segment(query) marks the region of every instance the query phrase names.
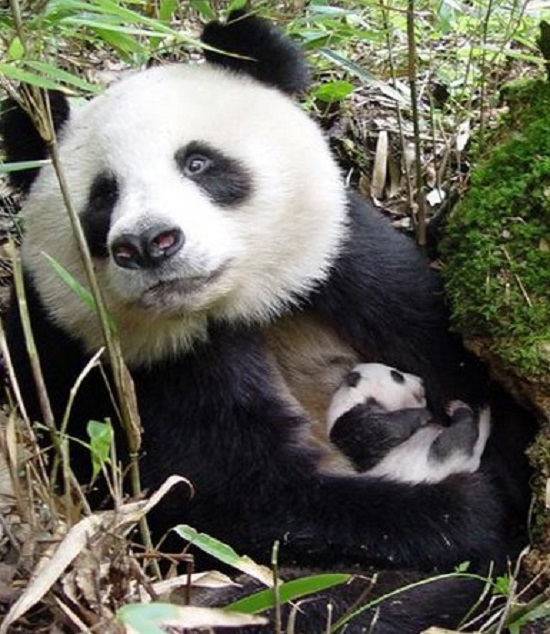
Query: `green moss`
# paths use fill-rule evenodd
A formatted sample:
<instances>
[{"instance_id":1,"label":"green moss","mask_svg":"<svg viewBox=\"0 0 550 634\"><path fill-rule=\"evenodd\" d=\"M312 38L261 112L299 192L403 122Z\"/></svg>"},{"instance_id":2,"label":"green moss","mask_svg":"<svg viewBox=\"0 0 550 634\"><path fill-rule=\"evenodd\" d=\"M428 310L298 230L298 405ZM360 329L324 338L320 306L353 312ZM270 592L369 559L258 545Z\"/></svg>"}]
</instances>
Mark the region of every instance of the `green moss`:
<instances>
[{"instance_id":1,"label":"green moss","mask_svg":"<svg viewBox=\"0 0 550 634\"><path fill-rule=\"evenodd\" d=\"M537 82L518 87L514 93L510 114L505 125L509 132L507 139L492 150L474 171L470 190L453 214L449 222L447 236L442 245L443 271L452 307L454 325L469 338L482 337L489 339L492 350L517 372L530 379L550 373L550 84Z\"/></svg>"}]
</instances>

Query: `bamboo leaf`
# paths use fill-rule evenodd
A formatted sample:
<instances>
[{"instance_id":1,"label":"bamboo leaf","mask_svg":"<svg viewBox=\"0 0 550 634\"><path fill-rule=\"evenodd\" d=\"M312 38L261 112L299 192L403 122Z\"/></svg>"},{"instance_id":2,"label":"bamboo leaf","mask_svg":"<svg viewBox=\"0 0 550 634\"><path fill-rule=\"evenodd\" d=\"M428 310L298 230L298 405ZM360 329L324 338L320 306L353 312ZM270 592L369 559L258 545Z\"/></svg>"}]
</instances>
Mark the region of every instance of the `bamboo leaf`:
<instances>
[{"instance_id":1,"label":"bamboo leaf","mask_svg":"<svg viewBox=\"0 0 550 634\"><path fill-rule=\"evenodd\" d=\"M177 0L161 0L159 8L158 16L159 20L165 22L169 22L173 15L178 5Z\"/></svg>"},{"instance_id":2,"label":"bamboo leaf","mask_svg":"<svg viewBox=\"0 0 550 634\"><path fill-rule=\"evenodd\" d=\"M42 254L47 260L58 275L75 293L86 306L93 312L97 314L97 307L92 293L87 289L77 280L58 262L51 256L43 251ZM116 332L116 326L110 315L108 319L112 333Z\"/></svg>"},{"instance_id":3,"label":"bamboo leaf","mask_svg":"<svg viewBox=\"0 0 550 634\"><path fill-rule=\"evenodd\" d=\"M343 574L336 573L330 574L312 575L280 584L278 589L279 595L277 600L273 589L266 589L239 600L229 605L225 609L231 611L236 611L249 614L254 614L274 608L277 602L282 604L328 589L328 588L348 582L352 576L351 574Z\"/></svg>"},{"instance_id":4,"label":"bamboo leaf","mask_svg":"<svg viewBox=\"0 0 550 634\"><path fill-rule=\"evenodd\" d=\"M72 85L85 91L94 93L98 93L102 90L97 86L64 70L58 68L50 64L40 61L36 61L26 60L24 63L25 66L45 76L50 78L59 83Z\"/></svg>"},{"instance_id":5,"label":"bamboo leaf","mask_svg":"<svg viewBox=\"0 0 550 634\"><path fill-rule=\"evenodd\" d=\"M43 159L41 160L25 161L9 163L0 163L0 173L7 173L26 170L40 168L51 163L51 159Z\"/></svg>"},{"instance_id":6,"label":"bamboo leaf","mask_svg":"<svg viewBox=\"0 0 550 634\"><path fill-rule=\"evenodd\" d=\"M95 480L104 465L110 463L110 454L113 436L113 430L111 425L105 422L90 420L87 426L87 433L90 439L90 450L92 461L92 470L93 468L92 480Z\"/></svg>"},{"instance_id":7,"label":"bamboo leaf","mask_svg":"<svg viewBox=\"0 0 550 634\"><path fill-rule=\"evenodd\" d=\"M126 627L127 634L166 634L166 628L170 627L179 631L183 629L208 628L220 627L227 628L240 628L250 625L264 625L268 621L261 617L229 612L216 608L181 606L165 603L151 603L149 604L129 604L118 610L117 617Z\"/></svg>"},{"instance_id":8,"label":"bamboo leaf","mask_svg":"<svg viewBox=\"0 0 550 634\"><path fill-rule=\"evenodd\" d=\"M41 88L49 90L55 90L59 88L59 85L55 82L49 79L34 73L29 72L13 64L9 63L0 62L0 74L10 79L23 82Z\"/></svg>"},{"instance_id":9,"label":"bamboo leaf","mask_svg":"<svg viewBox=\"0 0 550 634\"><path fill-rule=\"evenodd\" d=\"M129 35L115 31L96 27L91 30L104 41L112 46L121 53L125 53L143 55L147 49L143 46L134 38Z\"/></svg>"},{"instance_id":10,"label":"bamboo leaf","mask_svg":"<svg viewBox=\"0 0 550 634\"><path fill-rule=\"evenodd\" d=\"M334 81L320 85L314 92L314 96L321 101L329 103L340 101L349 95L354 89L354 85L349 82L343 81Z\"/></svg>"},{"instance_id":11,"label":"bamboo leaf","mask_svg":"<svg viewBox=\"0 0 550 634\"><path fill-rule=\"evenodd\" d=\"M270 569L264 566L258 564L248 557L239 555L228 545L204 533L200 533L195 529L187 525L178 525L173 529L181 537L220 561L237 569L249 575L270 587L273 585L273 575Z\"/></svg>"},{"instance_id":12,"label":"bamboo leaf","mask_svg":"<svg viewBox=\"0 0 550 634\"><path fill-rule=\"evenodd\" d=\"M20 60L24 55L25 49L19 37L14 37L9 46L5 57L9 60Z\"/></svg>"},{"instance_id":13,"label":"bamboo leaf","mask_svg":"<svg viewBox=\"0 0 550 634\"><path fill-rule=\"evenodd\" d=\"M191 0L190 4L195 10L199 12L202 17L208 19L206 20L211 20L216 19L216 15L208 2L204 0Z\"/></svg>"}]
</instances>

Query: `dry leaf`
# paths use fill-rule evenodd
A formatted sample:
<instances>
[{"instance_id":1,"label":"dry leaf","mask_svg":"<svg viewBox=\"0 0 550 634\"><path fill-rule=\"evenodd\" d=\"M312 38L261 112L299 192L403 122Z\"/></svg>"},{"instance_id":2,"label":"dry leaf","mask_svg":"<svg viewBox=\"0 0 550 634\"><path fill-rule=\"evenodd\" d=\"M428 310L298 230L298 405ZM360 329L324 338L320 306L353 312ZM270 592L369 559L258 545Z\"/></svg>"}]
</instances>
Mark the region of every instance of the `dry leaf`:
<instances>
[{"instance_id":1,"label":"dry leaf","mask_svg":"<svg viewBox=\"0 0 550 634\"><path fill-rule=\"evenodd\" d=\"M135 524L177 483L186 482L185 478L178 476L172 476L147 500L129 503L122 506L118 512L112 511L99 512L85 518L72 527L58 546L51 558L43 558L39 563L34 575L24 592L18 600L11 608L0 627L0 634L7 634L9 626L43 598L76 557L86 546L95 535L103 535L121 528L129 529Z\"/></svg>"},{"instance_id":2,"label":"dry leaf","mask_svg":"<svg viewBox=\"0 0 550 634\"><path fill-rule=\"evenodd\" d=\"M470 124L469 119L459 124L456 139L456 147L459 152L463 151L470 138Z\"/></svg>"},{"instance_id":3,"label":"dry leaf","mask_svg":"<svg viewBox=\"0 0 550 634\"><path fill-rule=\"evenodd\" d=\"M381 130L378 137L371 185L371 195L373 199L378 200L382 198L386 181L388 157L388 132L384 130Z\"/></svg>"}]
</instances>

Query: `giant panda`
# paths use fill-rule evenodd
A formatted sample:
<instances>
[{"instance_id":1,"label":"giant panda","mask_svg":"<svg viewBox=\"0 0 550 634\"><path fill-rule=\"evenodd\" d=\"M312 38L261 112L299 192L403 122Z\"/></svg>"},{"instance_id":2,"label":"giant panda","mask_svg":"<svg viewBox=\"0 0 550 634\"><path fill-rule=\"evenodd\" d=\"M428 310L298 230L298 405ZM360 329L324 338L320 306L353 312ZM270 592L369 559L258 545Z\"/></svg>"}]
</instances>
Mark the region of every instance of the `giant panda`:
<instances>
[{"instance_id":1,"label":"giant panda","mask_svg":"<svg viewBox=\"0 0 550 634\"><path fill-rule=\"evenodd\" d=\"M331 441L347 455L359 471L404 482L437 482L455 473L477 471L490 433L490 408L483 407L476 413L464 402L457 400L449 402L445 407L451 423L447 426L441 425L426 407L425 391L421 378L380 363L365 363L356 365L333 395L327 415L327 431Z\"/></svg>"},{"instance_id":2,"label":"giant panda","mask_svg":"<svg viewBox=\"0 0 550 634\"><path fill-rule=\"evenodd\" d=\"M449 570L465 560L480 571L491 561L502 563L515 545L510 542L512 512L524 509L526 476L522 469L524 439L511 448L495 439L491 461L477 473L454 475L440 482L410 485L323 466L327 448L310 431L326 412L332 395L346 373L359 361L378 361L424 377L430 409L444 417L444 403L457 397L474 404L485 398L486 373L449 332L441 282L414 245L346 186L321 130L293 99L307 87L307 71L301 51L273 25L259 17L233 13L226 23L212 22L203 29L206 63L157 67L127 77L81 107L70 109L62 94L49 95L63 171L89 247L104 300L119 333L122 352L134 380L143 431L143 444L139 458L143 486L151 491L173 473L183 474L193 485L173 492L149 518L156 539L182 521L261 561L267 561L277 539L281 565L432 572ZM23 211L25 235L21 253L29 312L54 416L60 421L76 378L103 341L96 316L54 271L43 253L51 255L86 288L88 284L52 166L16 174L25 196ZM380 607L372 632L415 632L435 623L451 627L460 620L481 589L477 582L457 579L414 591ZM87 375L72 406L67 434L83 439L88 420L114 420L120 455L125 444L104 375L95 367ZM47 149L23 112L10 104L4 110L2 132L8 161L46 157ZM10 354L30 417L42 418L25 348L18 305L13 300L5 321ZM82 482L90 478L89 454L76 443L70 448L73 469ZM301 629L312 632L323 630L326 617L315 614ZM348 631L363 631L373 617L367 610ZM520 415L513 404L506 408L508 419Z\"/></svg>"}]
</instances>

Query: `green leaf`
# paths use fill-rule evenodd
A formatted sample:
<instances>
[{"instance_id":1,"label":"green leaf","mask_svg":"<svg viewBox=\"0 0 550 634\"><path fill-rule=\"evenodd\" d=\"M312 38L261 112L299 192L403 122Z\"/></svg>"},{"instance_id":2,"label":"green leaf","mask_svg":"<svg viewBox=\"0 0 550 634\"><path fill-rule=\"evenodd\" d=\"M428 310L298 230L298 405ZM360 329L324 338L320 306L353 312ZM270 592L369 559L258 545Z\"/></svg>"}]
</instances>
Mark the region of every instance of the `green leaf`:
<instances>
[{"instance_id":1,"label":"green leaf","mask_svg":"<svg viewBox=\"0 0 550 634\"><path fill-rule=\"evenodd\" d=\"M104 21L99 21L91 18L75 17L71 17L65 21L74 26L83 27L87 27L95 30L100 29L107 31L113 31L118 33L122 33L130 35L161 38L165 36L164 32L150 30L139 26L127 26L116 23L112 23Z\"/></svg>"},{"instance_id":2,"label":"green leaf","mask_svg":"<svg viewBox=\"0 0 550 634\"><path fill-rule=\"evenodd\" d=\"M493 594L502 595L507 597L510 591L511 581L511 577L508 575L497 576L494 582Z\"/></svg>"},{"instance_id":3,"label":"green leaf","mask_svg":"<svg viewBox=\"0 0 550 634\"><path fill-rule=\"evenodd\" d=\"M110 454L113 436L113 431L112 427L109 423L91 420L87 424L87 433L90 439L90 449L93 469L92 480L94 480L100 472L103 466L110 463Z\"/></svg>"},{"instance_id":4,"label":"green leaf","mask_svg":"<svg viewBox=\"0 0 550 634\"><path fill-rule=\"evenodd\" d=\"M470 562L468 561L464 561L455 567L455 572L462 573L464 573L468 571L470 567Z\"/></svg>"},{"instance_id":5,"label":"green leaf","mask_svg":"<svg viewBox=\"0 0 550 634\"><path fill-rule=\"evenodd\" d=\"M238 555L231 547L204 533L200 533L195 529L187 525L178 525L173 529L181 537L220 561L237 569L253 577L268 586L273 586L273 575L270 569L255 563L253 560L246 556Z\"/></svg>"},{"instance_id":6,"label":"green leaf","mask_svg":"<svg viewBox=\"0 0 550 634\"><path fill-rule=\"evenodd\" d=\"M374 75L346 57L330 49L320 49L320 52L323 56L353 75L357 77L366 83L379 81Z\"/></svg>"},{"instance_id":7,"label":"green leaf","mask_svg":"<svg viewBox=\"0 0 550 634\"><path fill-rule=\"evenodd\" d=\"M105 42L112 46L121 54L130 54L145 55L147 49L143 46L135 39L129 35L115 31L111 31L98 27L94 27L90 29Z\"/></svg>"},{"instance_id":8,"label":"green leaf","mask_svg":"<svg viewBox=\"0 0 550 634\"><path fill-rule=\"evenodd\" d=\"M47 260L58 275L75 293L81 300L91 311L96 312L96 308L95 301L92 294L77 280L58 262L51 256L44 252L42 254Z\"/></svg>"},{"instance_id":9,"label":"green leaf","mask_svg":"<svg viewBox=\"0 0 550 634\"><path fill-rule=\"evenodd\" d=\"M148 17L125 7L120 4L120 2L113 0L93 0L92 6L96 8L96 12L100 17L105 14L109 16L114 16L119 18L121 24L128 23L140 24L149 27L154 32L156 31L158 35L175 35L177 32L157 20Z\"/></svg>"},{"instance_id":10,"label":"green leaf","mask_svg":"<svg viewBox=\"0 0 550 634\"><path fill-rule=\"evenodd\" d=\"M6 53L6 58L9 60L19 60L23 58L25 51L25 49L19 37L15 36L11 42Z\"/></svg>"},{"instance_id":11,"label":"green leaf","mask_svg":"<svg viewBox=\"0 0 550 634\"><path fill-rule=\"evenodd\" d=\"M47 260L59 277L71 288L84 304L93 312L97 314L97 309L94 298L91 292L87 289L77 280L58 262L51 256L43 251L42 254ZM109 327L114 334L116 331L116 326L111 316L108 316Z\"/></svg>"},{"instance_id":12,"label":"green leaf","mask_svg":"<svg viewBox=\"0 0 550 634\"><path fill-rule=\"evenodd\" d=\"M85 80L52 65L39 61L26 60L23 64L31 70L35 71L46 77L50 78L60 84L66 84L74 86L82 90L93 93L98 93L102 90L97 86L90 83Z\"/></svg>"},{"instance_id":13,"label":"green leaf","mask_svg":"<svg viewBox=\"0 0 550 634\"><path fill-rule=\"evenodd\" d=\"M352 61L330 49L322 48L318 51L324 57L342 68L352 75L357 77L366 84L376 85L385 94L396 101L403 104L408 104L410 100L386 82L379 80L371 73Z\"/></svg>"},{"instance_id":14,"label":"green leaf","mask_svg":"<svg viewBox=\"0 0 550 634\"><path fill-rule=\"evenodd\" d=\"M246 7L248 0L232 0L229 5L227 9L228 13L229 13L234 10L238 10L246 8Z\"/></svg>"},{"instance_id":15,"label":"green leaf","mask_svg":"<svg viewBox=\"0 0 550 634\"><path fill-rule=\"evenodd\" d=\"M178 0L161 0L159 8L158 17L160 21L166 22L170 21L178 5Z\"/></svg>"},{"instance_id":16,"label":"green leaf","mask_svg":"<svg viewBox=\"0 0 550 634\"><path fill-rule=\"evenodd\" d=\"M350 94L354 90L354 86L350 82L342 81L334 81L320 85L314 92L314 97L324 102L328 102L329 103L342 100Z\"/></svg>"},{"instance_id":17,"label":"green leaf","mask_svg":"<svg viewBox=\"0 0 550 634\"><path fill-rule=\"evenodd\" d=\"M199 12L202 17L211 20L216 19L216 13L212 9L208 1L202 0L191 0L190 4L192 8Z\"/></svg>"},{"instance_id":18,"label":"green leaf","mask_svg":"<svg viewBox=\"0 0 550 634\"><path fill-rule=\"evenodd\" d=\"M6 63L0 62L0 74L10 79L23 82L32 85L49 90L55 90L59 88L59 85L55 82L34 73L30 73L11 63Z\"/></svg>"},{"instance_id":19,"label":"green leaf","mask_svg":"<svg viewBox=\"0 0 550 634\"><path fill-rule=\"evenodd\" d=\"M281 604L318 592L322 591L328 588L348 582L352 576L351 574L338 574L328 574L314 575L286 582L281 584L278 589L279 595L277 600L273 589L266 589L232 603L225 608L230 611L237 611L249 614L255 614L273 608L277 601Z\"/></svg>"},{"instance_id":20,"label":"green leaf","mask_svg":"<svg viewBox=\"0 0 550 634\"><path fill-rule=\"evenodd\" d=\"M43 160L24 161L20 162L6 163L0 163L0 173L7 173L32 169L40 168L51 163L51 159L41 159Z\"/></svg>"}]
</instances>

